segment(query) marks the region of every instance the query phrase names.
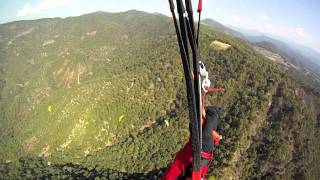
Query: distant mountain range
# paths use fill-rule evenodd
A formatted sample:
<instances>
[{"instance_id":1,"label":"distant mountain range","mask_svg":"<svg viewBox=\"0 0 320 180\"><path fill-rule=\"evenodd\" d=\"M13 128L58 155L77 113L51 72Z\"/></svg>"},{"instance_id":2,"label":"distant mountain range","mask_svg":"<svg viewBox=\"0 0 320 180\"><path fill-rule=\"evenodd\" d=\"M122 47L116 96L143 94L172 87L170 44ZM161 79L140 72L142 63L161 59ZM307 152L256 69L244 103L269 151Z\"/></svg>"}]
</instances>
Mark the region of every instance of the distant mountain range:
<instances>
[{"instance_id":1,"label":"distant mountain range","mask_svg":"<svg viewBox=\"0 0 320 180\"><path fill-rule=\"evenodd\" d=\"M310 48L305 46L280 37L269 34L256 31L257 30L247 29L241 28L230 25L224 25L212 19L205 19L201 22L215 28L218 31L231 35L235 37L243 38L248 40L251 42L260 42L264 41L273 43L277 46L281 46L280 50L281 49L285 49L291 53L292 52L297 53L304 56L315 63L320 66L320 52L318 52Z\"/></svg>"},{"instance_id":2,"label":"distant mountain range","mask_svg":"<svg viewBox=\"0 0 320 180\"><path fill-rule=\"evenodd\" d=\"M310 48L300 44L298 44L287 39L278 36L270 35L272 34L262 33L254 30L241 28L229 25L227 25L228 28L241 33L242 34L247 37L255 37L255 41L256 40L262 41L260 40L269 41L278 41L274 43L282 43L287 45L285 46L290 46L291 49L305 56L316 63L316 64L320 65L320 52L318 52Z\"/></svg>"},{"instance_id":3,"label":"distant mountain range","mask_svg":"<svg viewBox=\"0 0 320 180\"><path fill-rule=\"evenodd\" d=\"M320 53L319 53L312 49L296 43L290 42L282 38L267 34L263 33L253 30L240 28L232 26L226 26L212 19L205 19L201 22L211 27L220 32L222 32L232 36L246 40L252 43L252 45L260 47L272 52L278 54L284 58L284 59L298 68L291 70L296 72L305 78L309 79L314 86L320 86Z\"/></svg>"}]
</instances>

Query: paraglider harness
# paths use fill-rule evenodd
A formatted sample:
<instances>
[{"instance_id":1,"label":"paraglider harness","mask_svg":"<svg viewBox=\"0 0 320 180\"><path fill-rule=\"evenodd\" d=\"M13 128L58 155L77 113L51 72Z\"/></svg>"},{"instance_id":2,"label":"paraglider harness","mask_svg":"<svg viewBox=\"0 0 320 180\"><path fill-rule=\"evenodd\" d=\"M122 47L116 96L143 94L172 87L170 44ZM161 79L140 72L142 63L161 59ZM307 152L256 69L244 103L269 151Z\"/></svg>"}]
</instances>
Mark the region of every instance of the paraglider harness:
<instances>
[{"instance_id":1,"label":"paraglider harness","mask_svg":"<svg viewBox=\"0 0 320 180\"><path fill-rule=\"evenodd\" d=\"M191 176L193 180L200 180L204 176L201 168L201 158L212 159L212 154L202 152L202 125L206 118L202 113L203 108L204 106L205 94L209 92L219 92L224 91L224 89L218 88L210 88L210 84L209 75L204 65L200 60L199 43L200 20L202 8L202 0L199 0L198 8L199 18L197 31L197 35L195 32L192 5L191 0L185 0L184 4L182 0L176 0L177 10L179 18L179 25L175 12L175 8L173 0L169 0L170 9L172 14L174 24L178 41L186 85L188 106L190 123L189 123L191 146L189 142L183 150L178 153L177 158L189 153L193 155L185 161L192 161L192 171ZM190 46L192 53L192 65L190 61L189 46ZM205 76L201 84L201 76Z\"/></svg>"}]
</instances>

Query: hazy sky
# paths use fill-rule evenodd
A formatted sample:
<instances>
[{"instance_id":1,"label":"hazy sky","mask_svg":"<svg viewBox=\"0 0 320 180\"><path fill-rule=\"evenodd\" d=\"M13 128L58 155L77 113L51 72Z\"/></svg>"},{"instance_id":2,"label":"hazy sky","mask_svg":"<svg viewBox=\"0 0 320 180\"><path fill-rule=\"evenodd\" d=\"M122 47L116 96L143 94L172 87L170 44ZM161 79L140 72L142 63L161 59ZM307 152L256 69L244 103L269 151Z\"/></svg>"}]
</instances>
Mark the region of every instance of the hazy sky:
<instances>
[{"instance_id":1,"label":"hazy sky","mask_svg":"<svg viewBox=\"0 0 320 180\"><path fill-rule=\"evenodd\" d=\"M294 41L312 48L320 52L320 0L219 0L205 0L203 10L203 18L212 18L224 24L250 29L283 37L290 40ZM119 12L134 9L150 12L158 12L163 14L170 15L168 4L168 0L0 0L0 23L24 19L35 19L47 17L59 17L74 16L96 11ZM193 0L194 9L196 8L197 0Z\"/></svg>"}]
</instances>

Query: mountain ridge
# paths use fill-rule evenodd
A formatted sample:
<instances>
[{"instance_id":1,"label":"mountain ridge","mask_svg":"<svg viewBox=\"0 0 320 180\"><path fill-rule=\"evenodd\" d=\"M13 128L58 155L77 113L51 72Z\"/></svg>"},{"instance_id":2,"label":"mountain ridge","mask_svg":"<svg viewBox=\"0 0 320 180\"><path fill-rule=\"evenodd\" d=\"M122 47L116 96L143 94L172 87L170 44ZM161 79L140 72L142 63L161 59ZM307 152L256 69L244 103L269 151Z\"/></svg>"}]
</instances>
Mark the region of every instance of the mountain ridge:
<instances>
[{"instance_id":1,"label":"mountain ridge","mask_svg":"<svg viewBox=\"0 0 320 180\"><path fill-rule=\"evenodd\" d=\"M216 28L214 29L220 32L222 32L226 34L231 35L235 37L242 38L242 39L244 38L243 34L242 34L239 32L229 28L218 22L212 19L208 18L204 19L200 22L202 23L214 28Z\"/></svg>"}]
</instances>

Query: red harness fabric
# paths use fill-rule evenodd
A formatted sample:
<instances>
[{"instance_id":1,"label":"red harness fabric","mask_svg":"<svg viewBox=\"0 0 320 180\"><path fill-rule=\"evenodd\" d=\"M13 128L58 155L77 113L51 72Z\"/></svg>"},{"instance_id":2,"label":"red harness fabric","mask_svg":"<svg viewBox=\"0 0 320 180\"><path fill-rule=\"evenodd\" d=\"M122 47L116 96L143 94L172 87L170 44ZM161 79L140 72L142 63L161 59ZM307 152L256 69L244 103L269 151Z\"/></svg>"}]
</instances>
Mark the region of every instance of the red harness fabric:
<instances>
[{"instance_id":1,"label":"red harness fabric","mask_svg":"<svg viewBox=\"0 0 320 180\"><path fill-rule=\"evenodd\" d=\"M204 152L202 152L201 154L201 158L202 157L206 159L212 159L213 158L213 154L208 153Z\"/></svg>"},{"instance_id":2,"label":"red harness fabric","mask_svg":"<svg viewBox=\"0 0 320 180\"><path fill-rule=\"evenodd\" d=\"M224 89L222 88L213 88L207 87L205 88L209 93L212 92L224 92Z\"/></svg>"},{"instance_id":3,"label":"red harness fabric","mask_svg":"<svg viewBox=\"0 0 320 180\"><path fill-rule=\"evenodd\" d=\"M188 142L183 149L179 151L176 155L175 159L170 165L166 172L162 178L162 180L174 180L179 177L188 166L191 162L192 164L192 147L190 142ZM206 179L205 178L208 168L207 164L206 166L201 166L201 172L199 172L202 179ZM201 155L201 157L208 159L212 159L213 158L213 154L202 152Z\"/></svg>"},{"instance_id":4,"label":"red harness fabric","mask_svg":"<svg viewBox=\"0 0 320 180\"><path fill-rule=\"evenodd\" d=\"M175 180L187 167L192 161L192 147L190 142L188 142L183 149L179 151L176 155L175 159L171 164L167 170L165 174L162 178L162 180Z\"/></svg>"}]
</instances>

